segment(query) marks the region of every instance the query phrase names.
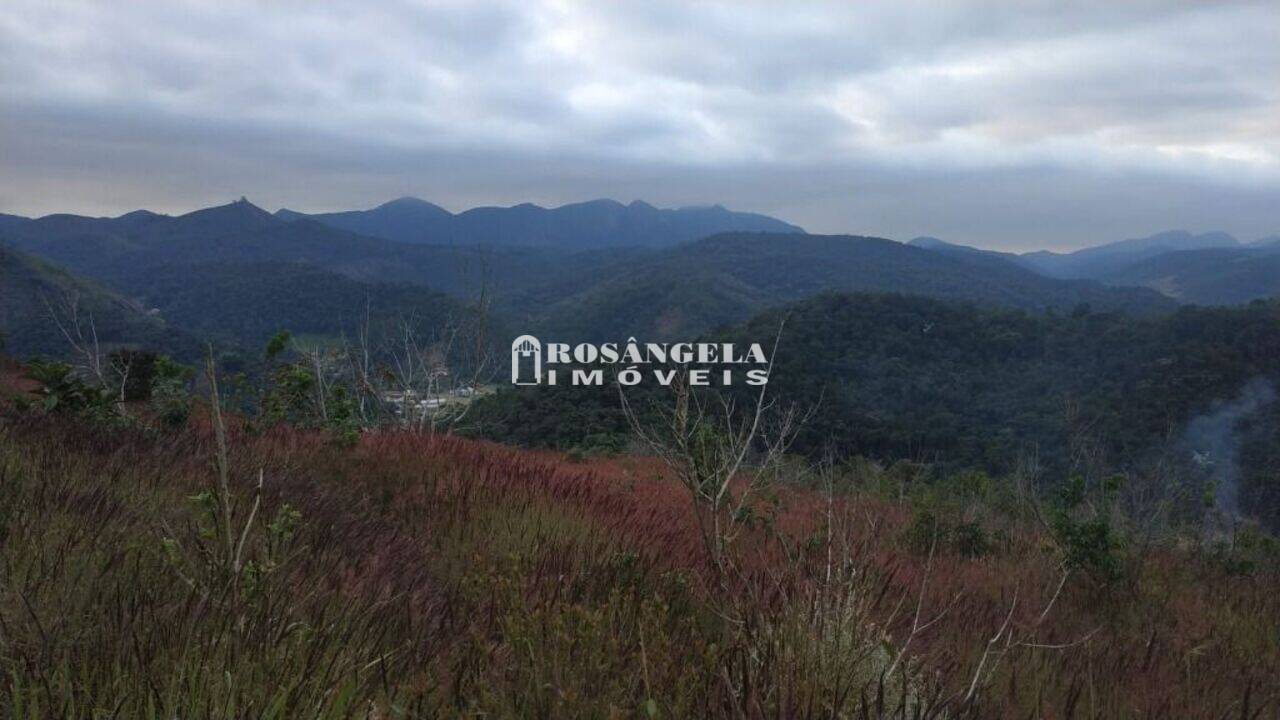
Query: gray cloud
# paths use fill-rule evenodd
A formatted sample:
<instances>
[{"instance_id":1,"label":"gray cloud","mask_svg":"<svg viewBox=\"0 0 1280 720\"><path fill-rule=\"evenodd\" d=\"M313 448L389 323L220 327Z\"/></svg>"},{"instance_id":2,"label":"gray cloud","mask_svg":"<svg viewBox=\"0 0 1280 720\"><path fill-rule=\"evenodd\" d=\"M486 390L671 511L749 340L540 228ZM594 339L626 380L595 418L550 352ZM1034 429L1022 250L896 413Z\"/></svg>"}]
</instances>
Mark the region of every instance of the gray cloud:
<instances>
[{"instance_id":1,"label":"gray cloud","mask_svg":"<svg viewBox=\"0 0 1280 720\"><path fill-rule=\"evenodd\" d=\"M779 214L815 230L872 233L902 238L925 233L997 247L1074 246L1171 227L1221 228L1250 237L1280 231L1280 21L1266 3L1085 3L909 3L808 5L784 10L774 3L388 2L384 3L208 2L54 3L14 0L0 19L0 103L0 211L35 213L63 210L110 214L142 206L175 212L245 194L261 204L315 210L364 205L411 193L454 207L533 200L550 204L606 195L672 204L714 202Z\"/></svg>"}]
</instances>

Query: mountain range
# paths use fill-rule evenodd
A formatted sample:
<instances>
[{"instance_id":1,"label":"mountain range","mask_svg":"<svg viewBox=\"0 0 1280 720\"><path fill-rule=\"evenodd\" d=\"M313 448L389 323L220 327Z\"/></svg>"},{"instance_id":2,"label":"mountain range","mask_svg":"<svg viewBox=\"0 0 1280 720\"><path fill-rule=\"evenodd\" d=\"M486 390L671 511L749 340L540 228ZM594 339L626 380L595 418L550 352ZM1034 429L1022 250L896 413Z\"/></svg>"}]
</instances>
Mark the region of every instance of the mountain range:
<instances>
[{"instance_id":1,"label":"mountain range","mask_svg":"<svg viewBox=\"0 0 1280 720\"><path fill-rule=\"evenodd\" d=\"M1211 232L1196 234L1183 230L1172 230L1158 233L1147 237L1124 240L1062 254L1046 251L1032 252L1020 256L1023 263L1029 267L1050 276L1068 278L1096 278L1121 266L1169 252L1210 248L1238 248L1241 244L1235 237L1223 232Z\"/></svg>"},{"instance_id":2,"label":"mountain range","mask_svg":"<svg viewBox=\"0 0 1280 720\"><path fill-rule=\"evenodd\" d=\"M1183 303L1206 305L1230 305L1280 295L1280 246L1212 248L1174 251L1147 258L1097 275L1100 281L1114 285L1136 285L1153 288Z\"/></svg>"},{"instance_id":3,"label":"mountain range","mask_svg":"<svg viewBox=\"0 0 1280 720\"><path fill-rule=\"evenodd\" d=\"M280 326L319 336L344 334L361 312L443 319L479 302L494 309L497 321L570 340L627 337L680 338L741 322L765 309L825 292L883 292L921 295L1031 312L1121 311L1135 315L1163 314L1182 302L1241 302L1280 293L1280 242L1273 238L1246 246L1222 233L1171 232L1063 255L998 253L921 237L906 244L875 237L809 234L783 220L719 207L660 209L642 202L591 201L548 209L529 204L505 208L479 208L455 214L421 200L403 197L370 210L307 215L287 210L270 213L244 200L172 217L140 209L111 219L58 214L33 219L0 214L0 246L9 247L9 266L52 287L72 280L104 298L98 306L145 319L120 323L139 338L154 339L156 327L253 346ZM9 312L4 327L12 347L45 351L57 343L21 344L33 330ZM15 297L36 292L33 282L8 282L6 309L21 307Z\"/></svg>"},{"instance_id":4,"label":"mountain range","mask_svg":"<svg viewBox=\"0 0 1280 720\"><path fill-rule=\"evenodd\" d=\"M603 269L600 279L582 287L540 287L521 295L517 304L531 309L536 328L556 337L598 340L631 336L667 339L686 337L749 318L763 309L826 292L888 292L960 300L990 307L1069 313L1084 305L1099 311L1122 311L1142 315L1172 310L1177 304L1153 291L1140 288L1113 288L1094 281L1048 278L1000 258L978 253L941 253L880 238L854 236L754 233L722 233Z\"/></svg>"},{"instance_id":5,"label":"mountain range","mask_svg":"<svg viewBox=\"0 0 1280 720\"><path fill-rule=\"evenodd\" d=\"M916 238L909 244L953 255L984 255L1019 264L1042 275L1065 279L1090 279L1114 286L1138 286L1153 289L1181 303L1208 305L1229 305L1280 295L1280 236L1270 236L1246 243L1225 232L1192 233L1185 230L1171 230L1140 238L1129 239L1066 253L1041 251L1019 254L992 251L948 243L933 237Z\"/></svg>"},{"instance_id":6,"label":"mountain range","mask_svg":"<svg viewBox=\"0 0 1280 720\"><path fill-rule=\"evenodd\" d=\"M661 210L637 203L593 202L549 210L527 205L505 210L489 209L458 215L466 227L478 228L475 218L489 218L504 234L500 243L409 243L353 232L326 222L285 212L272 214L243 199L174 217L141 210L109 219L57 214L34 219L0 216L0 245L27 262L39 257L42 268L89 282L116 300L195 331L201 336L255 345L276 326L322 335L349 329L351 321L373 306L373 312L441 319L459 314L462 303L509 297L525 289L558 278L567 285L595 278L598 270L653 251L642 246L574 248L619 223L632 229L622 238L657 245L701 233L756 226L799 230L795 226L762 216L727 211L722 208ZM425 202L397 200L359 217L385 220L388 214L422 211ZM518 217L537 217L527 243L520 241ZM11 343L16 350L45 352L58 343L42 341L34 344ZM29 336L33 329L7 322L0 329L17 338ZM34 285L6 283L11 295ZM6 308L24 307L13 300Z\"/></svg>"},{"instance_id":7,"label":"mountain range","mask_svg":"<svg viewBox=\"0 0 1280 720\"><path fill-rule=\"evenodd\" d=\"M614 200L603 199L548 208L526 203L510 207L478 207L455 215L437 205L415 198L403 197L368 210L307 215L283 208L275 215L286 220L310 219L332 227L380 238L413 244L516 245L567 250L583 250L607 247L666 247L723 231L804 232L801 228L765 215L730 211L720 205L661 209L639 200L626 205Z\"/></svg>"}]
</instances>

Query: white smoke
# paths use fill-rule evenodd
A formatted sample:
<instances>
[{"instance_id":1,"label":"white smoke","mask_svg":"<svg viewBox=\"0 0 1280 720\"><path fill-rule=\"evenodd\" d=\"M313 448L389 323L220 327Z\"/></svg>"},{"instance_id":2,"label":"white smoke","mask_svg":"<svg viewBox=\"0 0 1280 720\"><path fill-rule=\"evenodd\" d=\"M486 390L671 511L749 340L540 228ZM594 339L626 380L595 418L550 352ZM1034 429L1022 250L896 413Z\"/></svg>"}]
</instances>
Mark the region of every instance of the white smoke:
<instances>
[{"instance_id":1,"label":"white smoke","mask_svg":"<svg viewBox=\"0 0 1280 720\"><path fill-rule=\"evenodd\" d=\"M1240 480L1239 449L1236 427L1241 420L1272 402L1277 397L1273 385L1267 378L1257 377L1246 383L1235 400L1216 402L1208 412L1192 419L1188 424L1183 439L1193 458L1215 481L1215 499L1219 508L1233 518L1239 515L1239 484Z\"/></svg>"}]
</instances>

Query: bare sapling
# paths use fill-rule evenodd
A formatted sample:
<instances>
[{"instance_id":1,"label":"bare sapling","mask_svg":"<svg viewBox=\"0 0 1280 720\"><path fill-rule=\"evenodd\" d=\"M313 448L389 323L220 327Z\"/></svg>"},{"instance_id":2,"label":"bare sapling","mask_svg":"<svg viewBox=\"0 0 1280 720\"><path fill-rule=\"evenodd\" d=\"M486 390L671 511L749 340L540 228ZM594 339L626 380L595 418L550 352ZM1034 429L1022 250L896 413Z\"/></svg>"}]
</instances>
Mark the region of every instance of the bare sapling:
<instances>
[{"instance_id":1,"label":"bare sapling","mask_svg":"<svg viewBox=\"0 0 1280 720\"><path fill-rule=\"evenodd\" d=\"M807 416L793 406L782 408L767 393L767 383L762 384L749 403L740 406L738 399L726 392L692 389L686 372L676 374L670 385L670 402L653 407L647 417L637 412L619 386L622 408L632 430L643 446L659 458L688 493L711 568L722 583L734 565L730 552L734 542L748 525L753 507L775 480L785 454ZM766 372L771 372L782 329L780 324Z\"/></svg>"},{"instance_id":2,"label":"bare sapling","mask_svg":"<svg viewBox=\"0 0 1280 720\"><path fill-rule=\"evenodd\" d=\"M222 411L215 365L211 354L206 363L206 374L210 389L209 404L215 445L213 478L210 486L191 498L197 513L197 529L184 542L167 524L162 522L161 544L167 560L179 578L199 596L202 602L225 606L237 613L237 626L243 626L246 618L242 607L246 597L260 591L265 577L279 569L285 556L285 545L292 536L300 516L291 506L283 503L270 523L264 522L261 515L266 470L259 468L250 500L237 500L233 487L225 419Z\"/></svg>"},{"instance_id":3,"label":"bare sapling","mask_svg":"<svg viewBox=\"0 0 1280 720\"><path fill-rule=\"evenodd\" d=\"M91 382L114 401L116 412L123 416L128 383L132 372L135 355L129 352L107 353L100 342L94 315L82 309L79 291L66 288L54 302L46 296L41 296L49 316L67 343L73 360L72 364L77 374Z\"/></svg>"}]
</instances>

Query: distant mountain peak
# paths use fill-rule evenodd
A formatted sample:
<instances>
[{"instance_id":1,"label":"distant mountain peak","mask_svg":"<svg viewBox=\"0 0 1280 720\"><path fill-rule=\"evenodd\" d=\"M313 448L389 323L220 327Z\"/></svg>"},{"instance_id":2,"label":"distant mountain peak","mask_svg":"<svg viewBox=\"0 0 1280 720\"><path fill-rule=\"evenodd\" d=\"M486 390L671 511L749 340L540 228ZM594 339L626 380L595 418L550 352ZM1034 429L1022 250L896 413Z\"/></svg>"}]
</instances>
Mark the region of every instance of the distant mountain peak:
<instances>
[{"instance_id":1,"label":"distant mountain peak","mask_svg":"<svg viewBox=\"0 0 1280 720\"><path fill-rule=\"evenodd\" d=\"M402 196L386 202L376 207L375 210L426 210L448 212L439 206L423 199L411 196Z\"/></svg>"},{"instance_id":2,"label":"distant mountain peak","mask_svg":"<svg viewBox=\"0 0 1280 720\"><path fill-rule=\"evenodd\" d=\"M179 216L177 220L219 223L238 226L259 226L277 221L277 218L265 210L255 205L243 197L229 204L198 210Z\"/></svg>"},{"instance_id":3,"label":"distant mountain peak","mask_svg":"<svg viewBox=\"0 0 1280 720\"><path fill-rule=\"evenodd\" d=\"M114 218L117 220L135 220L161 218L166 216L145 209L140 209L122 214Z\"/></svg>"},{"instance_id":4,"label":"distant mountain peak","mask_svg":"<svg viewBox=\"0 0 1280 720\"><path fill-rule=\"evenodd\" d=\"M388 207L406 205L432 205L428 201L412 196L400 196L384 203L377 207Z\"/></svg>"},{"instance_id":5,"label":"distant mountain peak","mask_svg":"<svg viewBox=\"0 0 1280 720\"><path fill-rule=\"evenodd\" d=\"M615 210L624 209L626 206L614 199L610 198L597 198L579 203L575 203L564 205L556 209L561 209L579 207L604 208Z\"/></svg>"},{"instance_id":6,"label":"distant mountain peak","mask_svg":"<svg viewBox=\"0 0 1280 720\"><path fill-rule=\"evenodd\" d=\"M265 215L271 215L268 212L251 202L244 196L240 196L238 199L223 206L216 206L207 209L232 208L242 211Z\"/></svg>"},{"instance_id":7,"label":"distant mountain peak","mask_svg":"<svg viewBox=\"0 0 1280 720\"><path fill-rule=\"evenodd\" d=\"M249 201L246 196L240 196L237 200L223 207L234 208L243 212L261 216L271 216L269 212Z\"/></svg>"},{"instance_id":8,"label":"distant mountain peak","mask_svg":"<svg viewBox=\"0 0 1280 720\"><path fill-rule=\"evenodd\" d=\"M931 249L952 245L944 241L939 238L931 236L918 236L907 242L908 245L927 249Z\"/></svg>"}]
</instances>

